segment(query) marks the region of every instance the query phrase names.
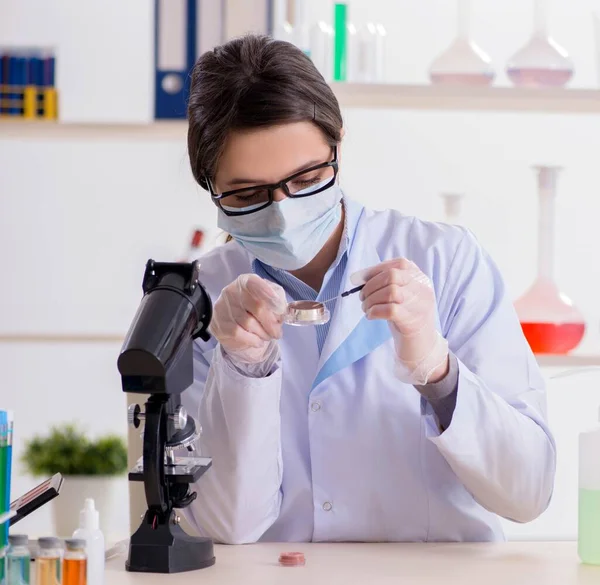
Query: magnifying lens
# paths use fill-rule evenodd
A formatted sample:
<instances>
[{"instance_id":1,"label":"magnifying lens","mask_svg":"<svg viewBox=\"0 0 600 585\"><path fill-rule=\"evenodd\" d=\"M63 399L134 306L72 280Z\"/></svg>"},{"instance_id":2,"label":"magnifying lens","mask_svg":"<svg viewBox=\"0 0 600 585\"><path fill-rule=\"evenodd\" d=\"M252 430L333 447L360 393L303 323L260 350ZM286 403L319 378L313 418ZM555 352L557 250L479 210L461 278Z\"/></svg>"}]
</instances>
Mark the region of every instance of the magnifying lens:
<instances>
[{"instance_id":1,"label":"magnifying lens","mask_svg":"<svg viewBox=\"0 0 600 585\"><path fill-rule=\"evenodd\" d=\"M344 292L338 296L324 301L315 301L303 300L290 302L287 308L287 312L284 318L284 323L294 326L321 325L327 323L330 318L330 312L326 304L338 298L345 297L360 291L364 286L364 284Z\"/></svg>"}]
</instances>

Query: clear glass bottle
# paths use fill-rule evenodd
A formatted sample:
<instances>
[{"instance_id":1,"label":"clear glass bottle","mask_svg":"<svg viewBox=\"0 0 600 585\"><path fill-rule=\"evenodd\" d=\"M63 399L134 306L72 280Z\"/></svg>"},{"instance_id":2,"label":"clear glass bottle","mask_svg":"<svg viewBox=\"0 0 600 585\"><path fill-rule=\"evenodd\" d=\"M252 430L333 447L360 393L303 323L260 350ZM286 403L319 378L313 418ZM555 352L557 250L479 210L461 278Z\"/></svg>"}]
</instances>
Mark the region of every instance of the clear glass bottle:
<instances>
[{"instance_id":1,"label":"clear glass bottle","mask_svg":"<svg viewBox=\"0 0 600 585\"><path fill-rule=\"evenodd\" d=\"M346 26L345 77L344 81L351 82L358 82L360 51L358 28L354 23L348 21Z\"/></svg>"},{"instance_id":2,"label":"clear glass bottle","mask_svg":"<svg viewBox=\"0 0 600 585\"><path fill-rule=\"evenodd\" d=\"M7 553L7 569L8 585L30 585L30 574L31 558L30 551L28 547L28 537L25 535L9 535L9 547Z\"/></svg>"},{"instance_id":3,"label":"clear glass bottle","mask_svg":"<svg viewBox=\"0 0 600 585\"><path fill-rule=\"evenodd\" d=\"M373 70L374 72L372 82L381 83L385 82L386 77L386 65L387 43L387 31L384 25L379 23L372 24L374 30L371 33L371 37L375 36L375 40L371 43L373 47L372 51L374 54L371 58L374 64Z\"/></svg>"},{"instance_id":4,"label":"clear glass bottle","mask_svg":"<svg viewBox=\"0 0 600 585\"><path fill-rule=\"evenodd\" d=\"M369 22L364 25L360 26L352 31L349 27L349 36L351 40L349 44L349 81L361 83L380 83L384 81L386 39L386 31L384 25ZM355 37L352 42L353 31Z\"/></svg>"},{"instance_id":5,"label":"clear glass bottle","mask_svg":"<svg viewBox=\"0 0 600 585\"><path fill-rule=\"evenodd\" d=\"M293 27L290 21L290 16L288 13L288 4L287 0L276 0L273 6L273 11L272 16L273 20L272 24L273 36L276 39L294 43L295 40Z\"/></svg>"},{"instance_id":6,"label":"clear glass bottle","mask_svg":"<svg viewBox=\"0 0 600 585\"><path fill-rule=\"evenodd\" d=\"M333 58L334 36L334 28L325 21L320 20L312 26L310 34L310 49L311 59L327 83L333 81Z\"/></svg>"},{"instance_id":7,"label":"clear glass bottle","mask_svg":"<svg viewBox=\"0 0 600 585\"><path fill-rule=\"evenodd\" d=\"M566 50L555 41L548 33L548 0L534 0L534 32L528 43L511 58L507 65L507 75L514 85L520 87L561 87L566 85L572 78L574 71L574 66Z\"/></svg>"},{"instance_id":8,"label":"clear glass bottle","mask_svg":"<svg viewBox=\"0 0 600 585\"><path fill-rule=\"evenodd\" d=\"M293 23L294 33L294 42L307 56L311 57L310 35L309 14L308 0L294 0L294 18Z\"/></svg>"},{"instance_id":9,"label":"clear glass bottle","mask_svg":"<svg viewBox=\"0 0 600 585\"><path fill-rule=\"evenodd\" d=\"M73 538L65 540L65 551L63 561L62 585L86 585L87 581L87 571L86 540Z\"/></svg>"},{"instance_id":10,"label":"clear glass bottle","mask_svg":"<svg viewBox=\"0 0 600 585\"><path fill-rule=\"evenodd\" d=\"M470 30L470 0L457 0L458 12L458 35L451 45L439 56L432 63L429 71L430 79L433 84L479 86L487 86L493 82L495 74L490 57L472 40Z\"/></svg>"},{"instance_id":11,"label":"clear glass bottle","mask_svg":"<svg viewBox=\"0 0 600 585\"><path fill-rule=\"evenodd\" d=\"M528 291L514 303L526 338L533 352L539 354L565 354L577 347L581 341L585 332L585 322L582 315L567 296L561 292L554 280L555 224L555 206L557 179L560 167L540 166L536 168L538 176L539 209L538 244L538 270L537 277Z\"/></svg>"},{"instance_id":12,"label":"clear glass bottle","mask_svg":"<svg viewBox=\"0 0 600 585\"><path fill-rule=\"evenodd\" d=\"M43 537L38 540L39 551L36 560L36 569L35 573L36 577L35 581L36 585L61 585L63 548L59 539L54 537Z\"/></svg>"}]
</instances>

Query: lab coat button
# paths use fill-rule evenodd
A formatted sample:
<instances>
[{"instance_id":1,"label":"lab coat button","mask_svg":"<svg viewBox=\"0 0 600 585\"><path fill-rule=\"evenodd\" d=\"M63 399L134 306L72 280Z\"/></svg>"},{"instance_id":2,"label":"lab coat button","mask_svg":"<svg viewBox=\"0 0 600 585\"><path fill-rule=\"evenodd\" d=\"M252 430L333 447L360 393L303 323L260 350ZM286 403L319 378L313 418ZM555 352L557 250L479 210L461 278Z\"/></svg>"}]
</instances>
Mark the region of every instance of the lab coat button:
<instances>
[{"instance_id":1,"label":"lab coat button","mask_svg":"<svg viewBox=\"0 0 600 585\"><path fill-rule=\"evenodd\" d=\"M325 502L322 507L324 511L328 512L331 511L333 506L332 505L330 502Z\"/></svg>"},{"instance_id":2,"label":"lab coat button","mask_svg":"<svg viewBox=\"0 0 600 585\"><path fill-rule=\"evenodd\" d=\"M319 411L321 407L321 403L317 401L316 401L311 404L311 409L314 413L315 412Z\"/></svg>"}]
</instances>

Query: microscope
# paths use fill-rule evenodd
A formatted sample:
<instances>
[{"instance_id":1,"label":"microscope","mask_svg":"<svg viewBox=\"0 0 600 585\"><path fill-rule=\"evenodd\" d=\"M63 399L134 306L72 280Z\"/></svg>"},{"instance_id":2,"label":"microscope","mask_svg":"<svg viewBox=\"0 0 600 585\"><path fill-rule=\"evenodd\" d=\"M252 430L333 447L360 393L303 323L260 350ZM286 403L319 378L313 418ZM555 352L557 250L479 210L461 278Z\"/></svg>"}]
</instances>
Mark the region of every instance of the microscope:
<instances>
[{"instance_id":1,"label":"microscope","mask_svg":"<svg viewBox=\"0 0 600 585\"><path fill-rule=\"evenodd\" d=\"M212 539L190 536L181 528L176 510L190 505L198 495L189 488L210 468L211 459L206 457L176 457L176 451L183 449L193 453L198 433L195 421L186 412L181 403L181 394L193 383L193 339L210 340L208 329L212 314L211 299L199 281L200 263L159 263L151 259L147 262L143 282L143 297L126 337L117 363L124 392L148 395L143 411L138 404L130 406L128 413L129 422L137 429L143 424L143 455L129 474L129 480L144 483L147 510L137 531L131 536L126 569L132 572L171 573L195 570L213 565L215 561Z\"/></svg>"}]
</instances>

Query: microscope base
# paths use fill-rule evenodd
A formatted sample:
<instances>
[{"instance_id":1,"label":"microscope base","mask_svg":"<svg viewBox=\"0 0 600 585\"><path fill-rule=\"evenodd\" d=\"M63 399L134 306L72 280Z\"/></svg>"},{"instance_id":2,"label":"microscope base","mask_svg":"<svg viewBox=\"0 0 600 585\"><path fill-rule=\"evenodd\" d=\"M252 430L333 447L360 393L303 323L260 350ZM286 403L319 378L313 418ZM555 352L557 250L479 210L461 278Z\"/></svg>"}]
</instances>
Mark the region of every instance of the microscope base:
<instances>
[{"instance_id":1,"label":"microscope base","mask_svg":"<svg viewBox=\"0 0 600 585\"><path fill-rule=\"evenodd\" d=\"M140 526L130 539L129 554L126 564L126 570L130 572L169 573L176 573L196 570L212 566L215 562L213 543L210 538L194 537L189 535L179 526L171 523L160 525L153 529L147 513Z\"/></svg>"}]
</instances>

